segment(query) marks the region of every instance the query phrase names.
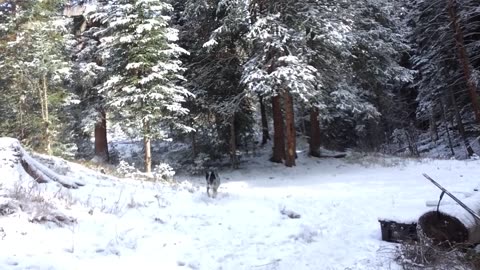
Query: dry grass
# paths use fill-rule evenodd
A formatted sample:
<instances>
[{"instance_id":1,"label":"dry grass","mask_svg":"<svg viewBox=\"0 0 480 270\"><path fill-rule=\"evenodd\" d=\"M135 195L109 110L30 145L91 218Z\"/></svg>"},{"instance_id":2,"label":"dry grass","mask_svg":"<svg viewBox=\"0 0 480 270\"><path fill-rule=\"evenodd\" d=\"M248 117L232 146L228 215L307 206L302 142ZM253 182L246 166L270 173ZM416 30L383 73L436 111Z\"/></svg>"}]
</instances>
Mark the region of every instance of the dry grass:
<instances>
[{"instance_id":1,"label":"dry grass","mask_svg":"<svg viewBox=\"0 0 480 270\"><path fill-rule=\"evenodd\" d=\"M422 269L435 270L473 270L480 269L480 255L471 246L461 245L457 245L447 249L421 242L411 242L409 243L403 243L396 248L395 253L395 261L405 270L418 270Z\"/></svg>"},{"instance_id":2,"label":"dry grass","mask_svg":"<svg viewBox=\"0 0 480 270\"><path fill-rule=\"evenodd\" d=\"M35 223L41 223L52 222L59 226L70 225L77 221L73 218L65 215L59 211L55 205L55 203L62 203L66 206L70 206L76 202L69 193L65 193L63 188L51 195L44 191L42 189L38 183L34 182L30 182L26 184L20 180L21 181L15 183L13 187L9 192L8 197L11 200L5 205L10 206L5 214L8 215L21 211L29 214L30 216L29 221Z\"/></svg>"}]
</instances>

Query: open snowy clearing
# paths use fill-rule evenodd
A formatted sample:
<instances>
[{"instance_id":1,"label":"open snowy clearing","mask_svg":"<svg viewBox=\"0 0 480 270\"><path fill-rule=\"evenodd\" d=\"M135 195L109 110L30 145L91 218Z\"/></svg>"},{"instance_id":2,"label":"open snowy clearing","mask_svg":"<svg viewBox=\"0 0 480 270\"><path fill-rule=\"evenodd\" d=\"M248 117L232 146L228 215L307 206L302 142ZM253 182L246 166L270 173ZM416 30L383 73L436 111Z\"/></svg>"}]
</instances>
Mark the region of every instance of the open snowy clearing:
<instances>
[{"instance_id":1,"label":"open snowy clearing","mask_svg":"<svg viewBox=\"0 0 480 270\"><path fill-rule=\"evenodd\" d=\"M252 163L240 170L219 172L223 182L217 199L211 199L206 196L202 178L176 177L182 183L174 185L110 178L78 165L57 160L59 164L69 167L68 175L77 177L85 182L86 186L70 191L54 183L37 185L17 166L5 166L9 158L4 155L0 157L1 190L0 205L21 193L34 197L37 206L31 211L24 210L0 216L0 269L286 269L398 269L392 258L395 245L381 241L379 217L413 220L426 210L425 201L437 199L440 191L420 175L425 172L452 191L471 191L479 185L478 172L480 161L425 160L421 161L374 158L362 164L365 160L313 159L300 155L295 168L286 168L282 165L263 163ZM49 205L53 205L56 210L75 219L76 223L59 226L51 221L41 224L29 222L44 211L53 211ZM302 216L293 220L282 214L282 210L293 211Z\"/></svg>"}]
</instances>

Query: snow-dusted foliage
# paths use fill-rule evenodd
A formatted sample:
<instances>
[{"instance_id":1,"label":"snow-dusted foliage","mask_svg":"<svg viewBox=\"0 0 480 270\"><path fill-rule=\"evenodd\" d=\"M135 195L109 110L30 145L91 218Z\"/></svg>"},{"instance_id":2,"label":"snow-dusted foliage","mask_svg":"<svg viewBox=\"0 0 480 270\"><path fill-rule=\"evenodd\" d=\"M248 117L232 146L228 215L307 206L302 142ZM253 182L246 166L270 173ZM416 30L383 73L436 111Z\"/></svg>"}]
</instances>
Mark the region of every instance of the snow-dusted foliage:
<instances>
[{"instance_id":1,"label":"snow-dusted foliage","mask_svg":"<svg viewBox=\"0 0 480 270\"><path fill-rule=\"evenodd\" d=\"M173 125L178 128L187 128L174 120L184 115L189 111L181 105L187 96L192 95L177 83L183 79L181 63L178 59L180 55L188 53L176 44L177 36L177 31L169 26L169 18L167 14L171 12L172 8L167 2L154 0L150 1L139 0L135 1L118 0L110 2L100 7L97 12L91 15L92 20L106 25L106 29L99 29L95 34L101 41L100 48L102 53L103 67L108 70L109 78L99 89L100 93L105 96L109 110L116 114L117 120L122 122L122 127L129 128L136 128L143 126L142 134L148 136L154 136L159 133L160 123Z\"/></svg>"},{"instance_id":2,"label":"snow-dusted foliage","mask_svg":"<svg viewBox=\"0 0 480 270\"><path fill-rule=\"evenodd\" d=\"M285 90L297 95L304 102L308 102L316 97L316 88L323 87L317 78L317 70L309 63L308 54L309 50L305 34L299 29L294 28L288 21L288 14L281 14L282 10L278 10L279 13L269 13L255 18L255 23L251 26L247 35L247 40L250 44L250 57L245 66L242 80L251 92L264 96L271 96ZM283 10L284 13L292 10Z\"/></svg>"},{"instance_id":3,"label":"snow-dusted foliage","mask_svg":"<svg viewBox=\"0 0 480 270\"><path fill-rule=\"evenodd\" d=\"M123 160L121 160L117 166L116 169L116 173L122 177L128 177L126 178L133 177L137 172L138 174L138 170L135 168L134 164L130 164L127 162Z\"/></svg>"},{"instance_id":4,"label":"snow-dusted foliage","mask_svg":"<svg viewBox=\"0 0 480 270\"><path fill-rule=\"evenodd\" d=\"M443 125L448 129L449 121L452 126L451 134L443 133L443 137L460 138L467 149L470 147L469 138L478 136L478 126L473 125L474 121L472 106L472 97L467 81L472 81L473 92L478 93L478 70L480 70L480 63L477 56L479 52L478 41L478 19L480 12L477 1L433 1L429 2L415 1L416 9L411 15L413 29L412 40L416 46L412 60L414 68L420 72L414 85L418 90L416 117L425 126L429 126L430 130L435 131ZM468 155L473 155L472 151L468 151ZM438 134L433 138L439 139Z\"/></svg>"},{"instance_id":5,"label":"snow-dusted foliage","mask_svg":"<svg viewBox=\"0 0 480 270\"><path fill-rule=\"evenodd\" d=\"M237 145L248 137L252 130L253 123L252 112L252 101L245 95L244 86L240 84L242 66L246 57L243 38L249 26L248 1L220 1L188 0L180 9L182 14L179 19L182 44L192 53L188 59L188 68L185 74L188 80L186 87L195 94L196 99L188 103L188 108L192 111L192 115L184 120L195 128L195 134L190 134L195 148L194 156L201 153L208 153L211 158L218 158L230 151L232 134L230 129L233 123L236 135Z\"/></svg>"},{"instance_id":6,"label":"snow-dusted foliage","mask_svg":"<svg viewBox=\"0 0 480 270\"><path fill-rule=\"evenodd\" d=\"M175 171L173 169L169 164L165 163L161 163L157 165L156 165L153 170L153 175L156 180L160 180L169 181L173 180L173 176L175 175Z\"/></svg>"},{"instance_id":7,"label":"snow-dusted foliage","mask_svg":"<svg viewBox=\"0 0 480 270\"><path fill-rule=\"evenodd\" d=\"M395 1L380 2L371 0L361 1L290 1L284 0L269 4L254 4L255 13L251 14L253 22L245 39L250 43L250 55L243 72L243 81L253 93L267 96L286 90L295 95L302 106L319 108L324 132L327 136L349 137L353 140L357 140L359 135L351 132L355 130L361 130L368 121L376 125L393 115L393 92L404 84L412 81L414 73L399 64L403 53L409 50L400 20L392 15L397 6ZM339 135L339 130L348 130L347 134ZM346 127L339 128L338 123Z\"/></svg>"},{"instance_id":8,"label":"snow-dusted foliage","mask_svg":"<svg viewBox=\"0 0 480 270\"><path fill-rule=\"evenodd\" d=\"M69 97L64 88L64 82L70 75L70 64L68 60L64 38L68 33L66 21L56 13L60 3L56 1L41 2L35 1L23 1L19 3L7 1L0 5L0 48L1 52L0 63L0 79L2 86L0 97L1 119L0 127L4 133L16 137L35 147L50 148L48 141L57 136L61 128L59 120L59 116L64 105L64 100Z\"/></svg>"}]
</instances>

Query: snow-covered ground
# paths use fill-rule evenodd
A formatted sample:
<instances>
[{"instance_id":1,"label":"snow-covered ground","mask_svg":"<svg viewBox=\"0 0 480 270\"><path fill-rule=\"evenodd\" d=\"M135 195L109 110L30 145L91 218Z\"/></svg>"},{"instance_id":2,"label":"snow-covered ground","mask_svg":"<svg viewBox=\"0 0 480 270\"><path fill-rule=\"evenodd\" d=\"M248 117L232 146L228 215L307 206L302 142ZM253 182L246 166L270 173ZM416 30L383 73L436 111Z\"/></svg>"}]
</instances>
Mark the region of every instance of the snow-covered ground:
<instances>
[{"instance_id":1,"label":"snow-covered ground","mask_svg":"<svg viewBox=\"0 0 480 270\"><path fill-rule=\"evenodd\" d=\"M37 185L17 166L10 166L7 154L0 154L0 211L12 197L21 202L30 199L30 207L21 206L23 210L12 213L0 212L0 269L203 269L207 270L268 269L302 270L307 269L398 269L392 259L395 245L381 241L378 217L413 220L426 210L425 201L438 199L439 190L420 175L425 172L452 191L471 191L480 184L478 176L480 161L428 160L405 160L384 158L334 159L314 159L300 155L295 168L289 168L267 162L250 162L241 170L219 172L223 182L217 199L207 198L202 178L177 177L178 184L171 185L113 178L95 172L73 163L61 163L68 168L68 175L84 181L87 185L70 191L54 183ZM52 222L32 224L31 220L56 211L77 220L60 226ZM293 220L282 214L282 210L293 211L302 216Z\"/></svg>"}]
</instances>

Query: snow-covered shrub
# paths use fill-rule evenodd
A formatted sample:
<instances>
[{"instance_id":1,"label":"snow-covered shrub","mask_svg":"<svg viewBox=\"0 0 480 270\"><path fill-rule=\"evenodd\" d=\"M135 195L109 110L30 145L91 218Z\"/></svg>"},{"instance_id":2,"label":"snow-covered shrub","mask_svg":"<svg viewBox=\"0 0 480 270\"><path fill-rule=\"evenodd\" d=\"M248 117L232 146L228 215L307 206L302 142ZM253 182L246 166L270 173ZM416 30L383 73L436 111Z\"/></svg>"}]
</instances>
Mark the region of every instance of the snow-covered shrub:
<instances>
[{"instance_id":1,"label":"snow-covered shrub","mask_svg":"<svg viewBox=\"0 0 480 270\"><path fill-rule=\"evenodd\" d=\"M119 163L119 164L116 169L116 172L120 175L126 177L131 177L135 175L136 172L137 174L137 170L134 165L135 164L130 164L127 162L123 160L122 159Z\"/></svg>"},{"instance_id":2,"label":"snow-covered shrub","mask_svg":"<svg viewBox=\"0 0 480 270\"><path fill-rule=\"evenodd\" d=\"M165 163L161 163L157 165L156 165L153 170L153 175L155 179L156 180L160 180L169 181L173 180L173 176L175 175L175 171L173 169L169 164Z\"/></svg>"}]
</instances>

